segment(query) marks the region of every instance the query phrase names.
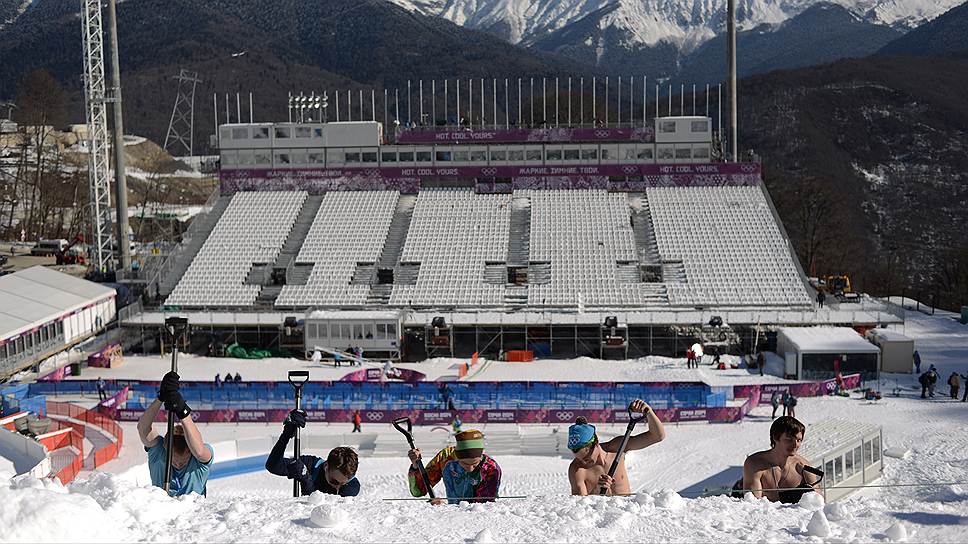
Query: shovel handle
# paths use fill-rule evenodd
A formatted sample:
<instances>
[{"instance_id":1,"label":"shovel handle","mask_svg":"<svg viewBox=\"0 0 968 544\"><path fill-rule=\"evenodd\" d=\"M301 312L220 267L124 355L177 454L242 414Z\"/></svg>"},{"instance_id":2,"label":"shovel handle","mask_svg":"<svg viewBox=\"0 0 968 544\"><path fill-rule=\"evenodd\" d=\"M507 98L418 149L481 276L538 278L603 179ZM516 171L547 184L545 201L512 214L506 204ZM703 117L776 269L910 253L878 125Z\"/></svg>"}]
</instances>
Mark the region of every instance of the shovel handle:
<instances>
[{"instance_id":1,"label":"shovel handle","mask_svg":"<svg viewBox=\"0 0 968 544\"><path fill-rule=\"evenodd\" d=\"M290 370L288 373L288 380L290 384L294 387L298 388L303 386L309 379L309 371L303 370Z\"/></svg>"},{"instance_id":2,"label":"shovel handle","mask_svg":"<svg viewBox=\"0 0 968 544\"><path fill-rule=\"evenodd\" d=\"M628 408L629 421L619 449L609 469L608 474L609 478L614 477L620 462L621 458L624 454L632 432L636 424L646 419L648 413L643 413L637 417L633 415L634 413L631 408L631 402ZM600 487L600 495L606 495L607 491L605 487Z\"/></svg>"},{"instance_id":3,"label":"shovel handle","mask_svg":"<svg viewBox=\"0 0 968 544\"><path fill-rule=\"evenodd\" d=\"M412 420L408 417L401 417L392 421L393 427L403 434L407 440L411 449L416 449L412 434ZM417 468L429 496L432 499L436 498L429 477L423 464L422 460L418 459L417 464ZM402 427L405 423L406 428Z\"/></svg>"}]
</instances>

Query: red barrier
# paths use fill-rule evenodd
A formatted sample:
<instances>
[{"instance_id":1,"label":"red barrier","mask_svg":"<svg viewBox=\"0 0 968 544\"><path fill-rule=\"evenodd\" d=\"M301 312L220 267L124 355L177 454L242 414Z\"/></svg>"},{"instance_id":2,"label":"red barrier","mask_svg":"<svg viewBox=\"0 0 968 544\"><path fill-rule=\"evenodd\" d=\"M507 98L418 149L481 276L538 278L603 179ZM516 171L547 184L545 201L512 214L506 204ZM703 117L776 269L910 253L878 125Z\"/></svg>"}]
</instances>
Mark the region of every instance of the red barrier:
<instances>
[{"instance_id":1,"label":"red barrier","mask_svg":"<svg viewBox=\"0 0 968 544\"><path fill-rule=\"evenodd\" d=\"M95 451L93 457L93 468L97 468L117 457L123 444L123 429L112 419L117 413L117 406L120 400L127 397L128 387L125 388L90 410L72 404L53 401L48 401L48 414L67 418L83 422L100 429L108 436L114 438L113 442ZM72 469L78 461L76 458L70 467L66 467L56 476L64 483L70 482L83 467L83 453L80 457L80 464L72 473L67 469ZM85 425L70 421L60 421L59 426L72 428L78 432L72 432L71 436L78 437L82 447L85 430Z\"/></svg>"},{"instance_id":2,"label":"red barrier","mask_svg":"<svg viewBox=\"0 0 968 544\"><path fill-rule=\"evenodd\" d=\"M84 454L83 449L83 437L72 431L69 433L70 439L68 446L76 450L72 462L61 469L55 476L58 479L65 485L73 480L83 467Z\"/></svg>"},{"instance_id":3,"label":"red barrier","mask_svg":"<svg viewBox=\"0 0 968 544\"><path fill-rule=\"evenodd\" d=\"M513 350L505 352L505 358L507 362L532 362L534 359L534 355L533 351L527 350Z\"/></svg>"}]
</instances>

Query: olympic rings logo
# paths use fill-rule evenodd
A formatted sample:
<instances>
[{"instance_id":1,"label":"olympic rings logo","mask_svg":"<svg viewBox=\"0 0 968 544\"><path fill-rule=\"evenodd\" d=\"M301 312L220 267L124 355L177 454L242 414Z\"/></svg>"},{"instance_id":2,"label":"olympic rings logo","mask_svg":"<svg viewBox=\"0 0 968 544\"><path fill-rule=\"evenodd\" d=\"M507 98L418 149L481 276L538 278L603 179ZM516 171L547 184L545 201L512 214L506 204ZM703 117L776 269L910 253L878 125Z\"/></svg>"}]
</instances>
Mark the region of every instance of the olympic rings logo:
<instances>
[{"instance_id":1,"label":"olympic rings logo","mask_svg":"<svg viewBox=\"0 0 968 544\"><path fill-rule=\"evenodd\" d=\"M568 421L572 419L574 415L573 412L567 411L569 412L559 411L555 413L556 418L562 421Z\"/></svg>"},{"instance_id":2,"label":"olympic rings logo","mask_svg":"<svg viewBox=\"0 0 968 544\"><path fill-rule=\"evenodd\" d=\"M384 416L383 412L367 412L366 417L371 421L378 421L383 420Z\"/></svg>"}]
</instances>

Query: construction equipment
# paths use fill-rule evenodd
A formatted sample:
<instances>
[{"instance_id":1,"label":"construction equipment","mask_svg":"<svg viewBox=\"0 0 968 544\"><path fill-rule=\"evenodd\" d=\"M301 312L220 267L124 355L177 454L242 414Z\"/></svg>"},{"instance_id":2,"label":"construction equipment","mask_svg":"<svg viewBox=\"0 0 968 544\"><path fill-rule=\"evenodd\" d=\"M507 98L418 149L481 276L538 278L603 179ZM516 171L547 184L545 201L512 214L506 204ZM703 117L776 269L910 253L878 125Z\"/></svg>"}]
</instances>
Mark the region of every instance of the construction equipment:
<instances>
[{"instance_id":1,"label":"construction equipment","mask_svg":"<svg viewBox=\"0 0 968 544\"><path fill-rule=\"evenodd\" d=\"M77 234L75 238L67 245L56 253L56 263L59 265L65 265L78 264L82 265L86 264L86 259L85 252L76 247L79 244L84 244L85 239L83 234Z\"/></svg>"},{"instance_id":2,"label":"construction equipment","mask_svg":"<svg viewBox=\"0 0 968 544\"><path fill-rule=\"evenodd\" d=\"M841 302L859 302L859 294L853 291L850 277L846 275L828 275L820 278L820 288L828 294L835 296Z\"/></svg>"}]
</instances>

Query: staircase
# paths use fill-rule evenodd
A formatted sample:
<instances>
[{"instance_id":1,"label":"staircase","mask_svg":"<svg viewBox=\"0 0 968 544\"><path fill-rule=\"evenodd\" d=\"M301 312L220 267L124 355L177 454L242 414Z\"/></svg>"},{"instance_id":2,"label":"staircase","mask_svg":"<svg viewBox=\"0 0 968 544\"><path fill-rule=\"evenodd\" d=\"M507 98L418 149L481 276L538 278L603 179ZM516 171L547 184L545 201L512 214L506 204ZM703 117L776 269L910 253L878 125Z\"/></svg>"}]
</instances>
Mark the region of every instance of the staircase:
<instances>
[{"instance_id":1,"label":"staircase","mask_svg":"<svg viewBox=\"0 0 968 544\"><path fill-rule=\"evenodd\" d=\"M308 195L298 214L291 230L275 262L271 268L287 268L290 264L295 262L297 256L315 219L325 195Z\"/></svg>"},{"instance_id":2,"label":"staircase","mask_svg":"<svg viewBox=\"0 0 968 544\"><path fill-rule=\"evenodd\" d=\"M399 262L409 229L418 195L400 194L383 248L379 257L369 270L363 269L358 265L351 283L370 284L370 289L367 295L367 304L380 305L388 305L394 284L416 284L416 276L419 270L419 263L414 267L399 266ZM392 282L380 282L380 270L392 271Z\"/></svg>"},{"instance_id":3,"label":"staircase","mask_svg":"<svg viewBox=\"0 0 968 544\"><path fill-rule=\"evenodd\" d=\"M687 278L682 261L664 261L661 263L663 280L667 283L687 283Z\"/></svg>"},{"instance_id":4,"label":"staircase","mask_svg":"<svg viewBox=\"0 0 968 544\"><path fill-rule=\"evenodd\" d=\"M264 286L260 291L256 301L257 305L273 306L282 289L283 285L272 285L271 274L274 269L282 269L287 270L286 279L288 285L290 278L290 271L321 206L324 195L308 195L299 212L275 262L270 265L254 265L247 278L246 283ZM312 269L312 265L302 267L306 269L301 285L307 282Z\"/></svg>"},{"instance_id":5,"label":"staircase","mask_svg":"<svg viewBox=\"0 0 968 544\"><path fill-rule=\"evenodd\" d=\"M629 199L632 210L633 232L640 263L644 265L660 264L661 260L654 230L648 199L646 193L634 193L629 195Z\"/></svg>"},{"instance_id":6,"label":"staircase","mask_svg":"<svg viewBox=\"0 0 968 544\"><path fill-rule=\"evenodd\" d=\"M217 199L210 211L202 216L197 216L192 222L188 230L183 237L183 240L162 266L161 276L157 285L158 291L162 298L167 297L178 283L202 247L231 201L232 196L222 196ZM168 271L164 272L165 267L169 267ZM156 293L150 292L151 296Z\"/></svg>"},{"instance_id":7,"label":"staircase","mask_svg":"<svg viewBox=\"0 0 968 544\"><path fill-rule=\"evenodd\" d=\"M528 301L528 286L531 282L530 265L531 198L526 196L514 196L511 201L511 207L509 223L508 249L506 263L509 272L504 274L505 292L504 303L509 306L525 306ZM506 283L512 269L518 282L524 281L524 283Z\"/></svg>"}]
</instances>

